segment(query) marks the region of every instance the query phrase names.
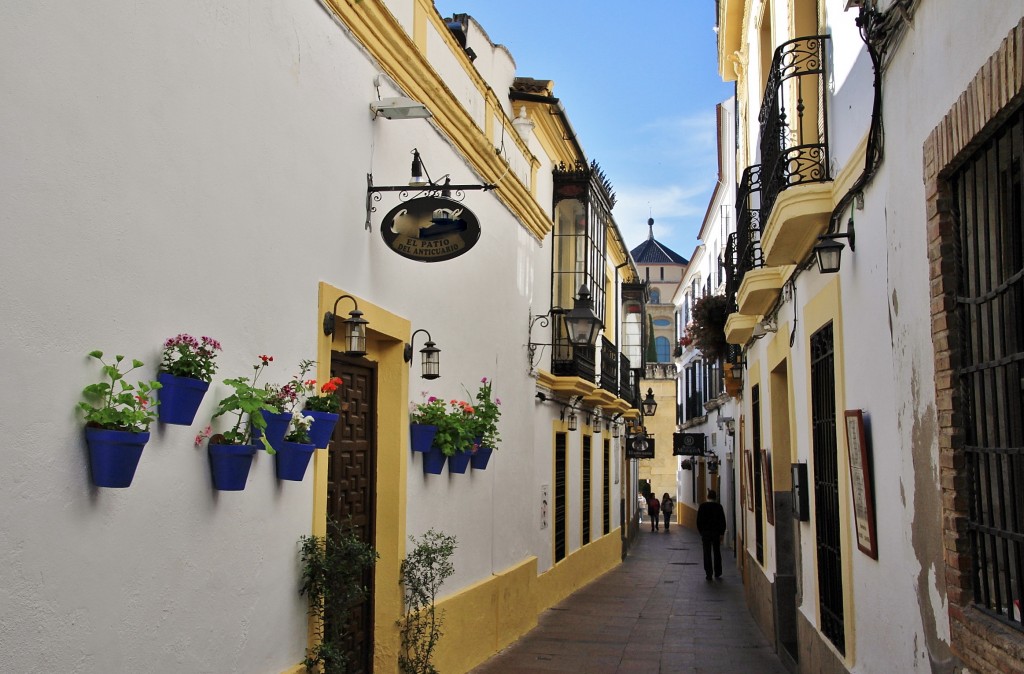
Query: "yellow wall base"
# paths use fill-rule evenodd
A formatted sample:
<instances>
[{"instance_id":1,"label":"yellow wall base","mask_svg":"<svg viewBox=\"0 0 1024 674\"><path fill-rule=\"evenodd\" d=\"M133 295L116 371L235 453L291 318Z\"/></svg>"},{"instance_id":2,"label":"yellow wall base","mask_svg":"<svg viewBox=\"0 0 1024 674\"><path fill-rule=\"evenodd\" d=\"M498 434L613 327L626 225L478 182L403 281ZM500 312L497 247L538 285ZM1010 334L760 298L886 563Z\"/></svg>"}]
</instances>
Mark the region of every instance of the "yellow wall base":
<instances>
[{"instance_id":1,"label":"yellow wall base","mask_svg":"<svg viewBox=\"0 0 1024 674\"><path fill-rule=\"evenodd\" d=\"M686 504L678 503L676 513L681 525L696 531L696 526L697 510L691 507Z\"/></svg>"},{"instance_id":2,"label":"yellow wall base","mask_svg":"<svg viewBox=\"0 0 1024 674\"><path fill-rule=\"evenodd\" d=\"M438 608L445 611L444 635L438 644L434 659L435 666L442 672L464 672L481 663L518 639L536 626L539 614L621 563L620 529L615 530L572 554L548 572L537 576L537 558L531 558L438 603Z\"/></svg>"}]
</instances>

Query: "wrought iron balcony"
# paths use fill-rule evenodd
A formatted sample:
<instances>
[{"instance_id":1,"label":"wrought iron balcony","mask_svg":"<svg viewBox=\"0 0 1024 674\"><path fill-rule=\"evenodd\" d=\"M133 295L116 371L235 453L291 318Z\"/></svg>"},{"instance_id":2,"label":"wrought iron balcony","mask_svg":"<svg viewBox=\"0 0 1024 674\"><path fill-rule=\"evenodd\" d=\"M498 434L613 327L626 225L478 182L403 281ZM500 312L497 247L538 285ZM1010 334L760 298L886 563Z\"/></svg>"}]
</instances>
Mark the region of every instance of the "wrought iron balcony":
<instances>
[{"instance_id":1,"label":"wrought iron balcony","mask_svg":"<svg viewBox=\"0 0 1024 674\"><path fill-rule=\"evenodd\" d=\"M552 374L559 376L575 376L590 382L595 381L595 348L575 346L567 339L555 340L552 356Z\"/></svg>"},{"instance_id":2,"label":"wrought iron balcony","mask_svg":"<svg viewBox=\"0 0 1024 674\"><path fill-rule=\"evenodd\" d=\"M759 116L761 166L760 219L766 224L777 197L782 191L795 185L831 181L828 137L826 56L825 48L830 36L817 35L793 39L782 44L776 49L769 74Z\"/></svg>"},{"instance_id":3,"label":"wrought iron balcony","mask_svg":"<svg viewBox=\"0 0 1024 674\"><path fill-rule=\"evenodd\" d=\"M686 397L684 404L684 421L703 416L707 413L703 407L703 397L699 392L695 392Z\"/></svg>"},{"instance_id":4,"label":"wrought iron balcony","mask_svg":"<svg viewBox=\"0 0 1024 674\"><path fill-rule=\"evenodd\" d=\"M619 354L619 386L618 397L632 404L634 407L639 405L639 371L631 369L631 364L628 358L624 354Z\"/></svg>"},{"instance_id":5,"label":"wrought iron balcony","mask_svg":"<svg viewBox=\"0 0 1024 674\"><path fill-rule=\"evenodd\" d=\"M735 246L736 270L734 280L734 288L726 288L730 298L734 300L746 272L763 266L764 261L760 243L762 230L761 191L761 165L751 165L744 170L738 187L736 201L737 224Z\"/></svg>"},{"instance_id":6,"label":"wrought iron balcony","mask_svg":"<svg viewBox=\"0 0 1024 674\"><path fill-rule=\"evenodd\" d=\"M615 345L606 338L602 336L601 341L601 350L600 375L598 384L601 389L608 391L615 395L618 395L619 385L619 377L618 373L619 359L619 354Z\"/></svg>"}]
</instances>

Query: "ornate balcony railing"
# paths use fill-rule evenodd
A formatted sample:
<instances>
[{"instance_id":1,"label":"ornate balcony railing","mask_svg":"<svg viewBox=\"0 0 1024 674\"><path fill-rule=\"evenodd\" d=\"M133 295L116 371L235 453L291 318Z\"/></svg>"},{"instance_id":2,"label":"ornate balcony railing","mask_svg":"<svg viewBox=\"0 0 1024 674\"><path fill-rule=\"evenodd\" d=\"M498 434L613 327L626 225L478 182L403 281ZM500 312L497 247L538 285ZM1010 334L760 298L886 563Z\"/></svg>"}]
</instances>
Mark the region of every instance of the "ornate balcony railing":
<instances>
[{"instance_id":1,"label":"ornate balcony railing","mask_svg":"<svg viewBox=\"0 0 1024 674\"><path fill-rule=\"evenodd\" d=\"M619 360L619 387L618 396L635 406L639 404L639 378L636 370L631 369L631 364L628 358L624 355L620 353Z\"/></svg>"},{"instance_id":2,"label":"ornate balcony railing","mask_svg":"<svg viewBox=\"0 0 1024 674\"><path fill-rule=\"evenodd\" d=\"M737 191L736 204L737 224L735 250L736 262L735 287L730 296L734 299L745 274L752 269L763 267L763 255L760 244L762 228L761 197L761 165L751 165L744 170Z\"/></svg>"},{"instance_id":3,"label":"ornate balcony railing","mask_svg":"<svg viewBox=\"0 0 1024 674\"><path fill-rule=\"evenodd\" d=\"M590 382L595 381L595 348L574 346L567 340L556 340L553 347L552 360L552 374L559 376L575 376Z\"/></svg>"},{"instance_id":4,"label":"ornate balcony railing","mask_svg":"<svg viewBox=\"0 0 1024 674\"><path fill-rule=\"evenodd\" d=\"M760 127L761 177L760 217L766 224L777 197L782 191L794 185L831 180L828 135L827 102L827 80L825 47L829 39L826 34L793 39L780 45L775 51L759 116Z\"/></svg>"},{"instance_id":5,"label":"ornate balcony railing","mask_svg":"<svg viewBox=\"0 0 1024 674\"><path fill-rule=\"evenodd\" d=\"M618 395L619 385L618 364L619 366L619 354L614 344L606 338L602 336L601 341L601 350L600 375L598 384L601 389L611 392L613 394Z\"/></svg>"}]
</instances>

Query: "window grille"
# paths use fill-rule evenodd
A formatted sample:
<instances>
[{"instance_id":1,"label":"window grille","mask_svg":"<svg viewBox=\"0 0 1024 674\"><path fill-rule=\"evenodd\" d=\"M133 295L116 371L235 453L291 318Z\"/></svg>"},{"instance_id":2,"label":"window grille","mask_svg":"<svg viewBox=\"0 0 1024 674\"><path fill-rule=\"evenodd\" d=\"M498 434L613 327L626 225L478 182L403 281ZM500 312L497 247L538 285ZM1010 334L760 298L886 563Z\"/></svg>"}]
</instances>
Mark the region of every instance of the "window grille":
<instances>
[{"instance_id":1,"label":"window grille","mask_svg":"<svg viewBox=\"0 0 1024 674\"><path fill-rule=\"evenodd\" d=\"M567 433L556 433L555 444L555 477L554 510L554 532L555 536L554 551L554 560L557 563L566 557L566 474L567 468L566 461Z\"/></svg>"},{"instance_id":2,"label":"window grille","mask_svg":"<svg viewBox=\"0 0 1024 674\"><path fill-rule=\"evenodd\" d=\"M957 226L956 249L958 279L956 315L962 366L956 371L963 401L964 444L970 493L967 529L973 565L973 601L979 609L1023 631L1021 617L1024 604L1024 232L1022 226L1024 139L1024 108L1015 112L987 143L977 149L951 180Z\"/></svg>"},{"instance_id":3,"label":"window grille","mask_svg":"<svg viewBox=\"0 0 1024 674\"><path fill-rule=\"evenodd\" d=\"M764 565L764 541L762 465L760 456L761 442L761 427L760 389L759 385L754 385L751 390L751 401L753 466L755 530L755 552L758 563Z\"/></svg>"},{"instance_id":4,"label":"window grille","mask_svg":"<svg viewBox=\"0 0 1024 674\"><path fill-rule=\"evenodd\" d=\"M603 529L603 534L607 536L610 532L610 497L611 487L610 482L611 460L611 441L604 438L603 445L603 459L602 472L603 488L602 492L603 508L603 515L602 519Z\"/></svg>"},{"instance_id":5,"label":"window grille","mask_svg":"<svg viewBox=\"0 0 1024 674\"><path fill-rule=\"evenodd\" d=\"M582 545L586 545L590 542L591 536L591 475L592 453L592 439L590 435L584 435L582 439L582 496L581 515Z\"/></svg>"},{"instance_id":6,"label":"window grille","mask_svg":"<svg viewBox=\"0 0 1024 674\"><path fill-rule=\"evenodd\" d=\"M840 653L845 653L845 640L842 572L842 554L839 506L839 476L836 426L833 325L829 323L812 335L810 340L811 364L812 432L815 495L815 511L818 587L822 634L832 642Z\"/></svg>"}]
</instances>

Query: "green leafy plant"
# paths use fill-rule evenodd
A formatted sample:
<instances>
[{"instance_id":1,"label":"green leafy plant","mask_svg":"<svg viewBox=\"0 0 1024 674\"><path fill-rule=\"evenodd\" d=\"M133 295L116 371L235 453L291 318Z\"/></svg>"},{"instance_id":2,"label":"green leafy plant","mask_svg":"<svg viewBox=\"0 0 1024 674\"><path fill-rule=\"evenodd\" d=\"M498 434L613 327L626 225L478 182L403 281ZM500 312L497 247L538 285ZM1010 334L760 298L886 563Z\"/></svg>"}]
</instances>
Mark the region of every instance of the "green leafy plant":
<instances>
[{"instance_id":1,"label":"green leafy plant","mask_svg":"<svg viewBox=\"0 0 1024 674\"><path fill-rule=\"evenodd\" d=\"M707 295L697 300L693 308L693 321L687 330L688 334L692 333L693 343L705 358L709 360L716 360L726 355L728 351L728 344L725 337L725 325L732 308L727 298L723 295Z\"/></svg>"},{"instance_id":2,"label":"green leafy plant","mask_svg":"<svg viewBox=\"0 0 1024 674\"><path fill-rule=\"evenodd\" d=\"M475 408L467 402L453 399L446 403L437 397L429 396L424 403L412 404L410 410L410 422L437 426L437 431L432 444L448 457L457 453L471 450L473 441L477 436L477 420L475 416Z\"/></svg>"},{"instance_id":3,"label":"green leafy plant","mask_svg":"<svg viewBox=\"0 0 1024 674\"><path fill-rule=\"evenodd\" d=\"M213 418L228 414L235 414L234 426L229 430L219 434L211 435L209 442L215 444L250 444L253 427L264 433L266 429L266 423L260 411L278 413L280 409L267 402L266 388L257 387L257 381L261 373L273 360L273 356L261 355L258 362L253 366L255 371L251 381L245 377L224 380L223 383L231 387L234 393L220 400ZM260 440L269 454L277 453L267 440L265 434L260 435ZM243 424L247 419L249 424Z\"/></svg>"},{"instance_id":4,"label":"green leafy plant","mask_svg":"<svg viewBox=\"0 0 1024 674\"><path fill-rule=\"evenodd\" d=\"M434 396L430 396L422 403L414 403L410 405L410 422L420 424L437 426L443 421L448 412L444 401ZM427 396L426 391L422 395Z\"/></svg>"},{"instance_id":5,"label":"green leafy plant","mask_svg":"<svg viewBox=\"0 0 1024 674\"><path fill-rule=\"evenodd\" d=\"M368 591L363 582L365 570L373 566L379 557L378 553L358 537L350 521L343 527L333 520L328 520L327 537L301 536L300 541L300 561L302 566L300 595L307 597L309 604L309 615L315 619L318 644L308 651L304 663L308 671L312 672L318 667L327 674L342 674L347 671L346 630L349 612L354 605L368 597Z\"/></svg>"},{"instance_id":6,"label":"green leafy plant","mask_svg":"<svg viewBox=\"0 0 1024 674\"><path fill-rule=\"evenodd\" d=\"M125 359L124 355L115 355L113 363L105 363L102 351L95 350L87 354L102 363L103 381L86 386L82 393L87 402L80 402L78 406L84 413L87 426L138 433L145 432L157 416L157 403L151 394L162 387L157 381L139 381L132 385L123 378L129 373L144 366L143 362L136 359L131 360L131 367L123 372L119 371Z\"/></svg>"},{"instance_id":7,"label":"green leafy plant","mask_svg":"<svg viewBox=\"0 0 1024 674\"><path fill-rule=\"evenodd\" d=\"M210 382L216 370L215 360L217 351L221 351L221 345L217 340L204 336L198 340L190 335L182 333L165 341L163 345L163 353L160 371L176 376L190 378Z\"/></svg>"},{"instance_id":8,"label":"green leafy plant","mask_svg":"<svg viewBox=\"0 0 1024 674\"><path fill-rule=\"evenodd\" d=\"M482 439L483 446L497 449L501 439L497 427L497 423L501 415L500 404L500 398L492 397L492 390L493 382L484 377L475 395L476 404L473 415L474 420L473 437Z\"/></svg>"},{"instance_id":9,"label":"green leafy plant","mask_svg":"<svg viewBox=\"0 0 1024 674\"><path fill-rule=\"evenodd\" d=\"M436 674L437 670L431 662L433 653L439 640L443 635L444 612L436 609L436 598L442 583L454 573L454 566L451 559L457 546L456 537L429 529L419 540L409 537L414 547L400 565L400 582L403 588L405 608L405 615L397 624L400 630L402 651L399 655L399 670L405 674Z\"/></svg>"},{"instance_id":10,"label":"green leafy plant","mask_svg":"<svg viewBox=\"0 0 1024 674\"><path fill-rule=\"evenodd\" d=\"M284 439L289 442L304 444L311 443L309 432L310 428L314 422L313 416L304 415L299 411L294 411L286 434Z\"/></svg>"}]
</instances>

